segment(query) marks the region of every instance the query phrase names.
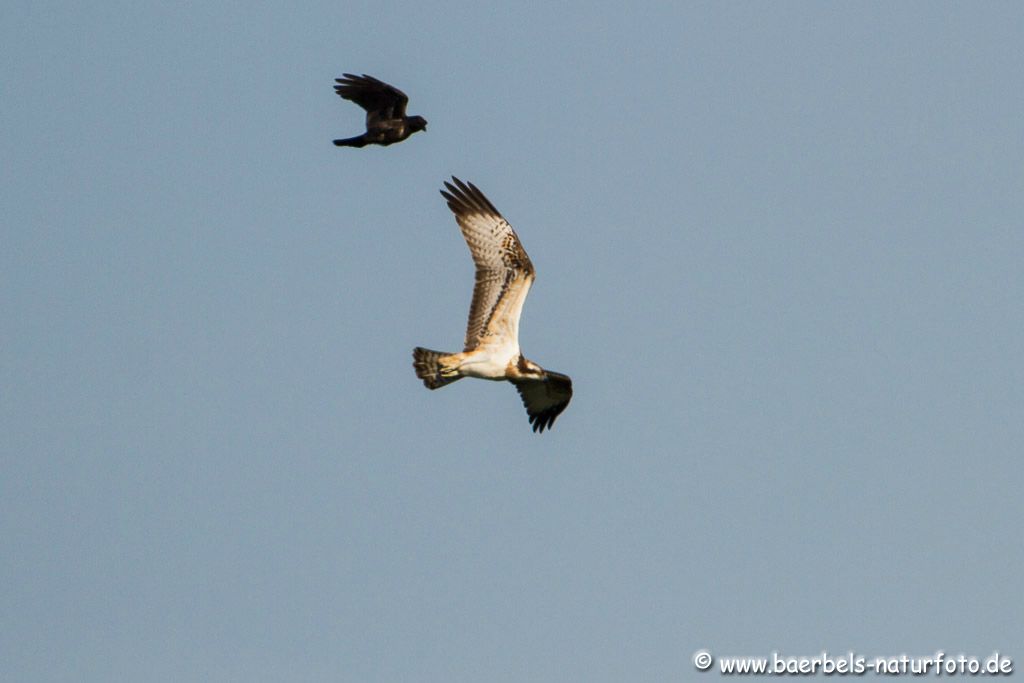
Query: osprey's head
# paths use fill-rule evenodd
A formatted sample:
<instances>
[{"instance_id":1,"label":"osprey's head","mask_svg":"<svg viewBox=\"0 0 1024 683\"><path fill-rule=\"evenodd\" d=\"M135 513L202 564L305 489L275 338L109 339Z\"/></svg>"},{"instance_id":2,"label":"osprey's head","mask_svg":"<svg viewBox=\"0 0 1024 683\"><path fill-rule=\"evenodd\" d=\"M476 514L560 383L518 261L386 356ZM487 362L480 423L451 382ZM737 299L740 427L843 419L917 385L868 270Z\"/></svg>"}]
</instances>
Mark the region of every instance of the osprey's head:
<instances>
[{"instance_id":1,"label":"osprey's head","mask_svg":"<svg viewBox=\"0 0 1024 683\"><path fill-rule=\"evenodd\" d=\"M523 376L541 378L545 375L545 371L540 366L521 355L520 354L517 364L517 368Z\"/></svg>"},{"instance_id":2,"label":"osprey's head","mask_svg":"<svg viewBox=\"0 0 1024 683\"><path fill-rule=\"evenodd\" d=\"M416 132L414 131L426 130L427 126L427 120L421 116L417 116L408 117L407 124L411 131Z\"/></svg>"}]
</instances>

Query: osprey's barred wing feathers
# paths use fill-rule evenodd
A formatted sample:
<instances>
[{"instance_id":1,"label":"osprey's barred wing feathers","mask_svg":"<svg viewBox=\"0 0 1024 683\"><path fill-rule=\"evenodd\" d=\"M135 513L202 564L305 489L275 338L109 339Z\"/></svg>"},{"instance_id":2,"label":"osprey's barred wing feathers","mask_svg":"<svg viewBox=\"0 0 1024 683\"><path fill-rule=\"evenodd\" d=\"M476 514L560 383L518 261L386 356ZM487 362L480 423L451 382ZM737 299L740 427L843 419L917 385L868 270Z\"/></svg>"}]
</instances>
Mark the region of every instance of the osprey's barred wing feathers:
<instances>
[{"instance_id":1,"label":"osprey's barred wing feathers","mask_svg":"<svg viewBox=\"0 0 1024 683\"><path fill-rule=\"evenodd\" d=\"M571 379L563 374L549 371L545 371L543 379L513 381L520 395L529 417L530 422L533 426L533 431L539 433L552 426L557 416L561 414L567 406L572 396L572 386Z\"/></svg>"},{"instance_id":2,"label":"osprey's barred wing feathers","mask_svg":"<svg viewBox=\"0 0 1024 683\"><path fill-rule=\"evenodd\" d=\"M518 339L518 325L523 305L535 276L534 267L511 226L476 186L453 177L441 192L455 216L476 267L475 284L463 353L447 354L418 347L414 350L414 366L418 377L432 390L464 376L511 381L519 392L535 434L548 430L570 402L573 392L571 379L565 374L547 371L521 354Z\"/></svg>"},{"instance_id":3,"label":"osprey's barred wing feathers","mask_svg":"<svg viewBox=\"0 0 1024 683\"><path fill-rule=\"evenodd\" d=\"M337 84L335 88L337 94L344 99L352 101L367 111L367 120L368 126L377 120L387 120L405 118L408 96L397 88L365 74L361 76L346 73L343 78L335 79Z\"/></svg>"},{"instance_id":4,"label":"osprey's barred wing feathers","mask_svg":"<svg viewBox=\"0 0 1024 683\"><path fill-rule=\"evenodd\" d=\"M448 191L441 191L456 219L473 258L476 268L475 284L465 339L465 352L475 349L485 335L505 294L513 287L526 288L517 296L508 298L507 303L514 309L502 311L515 337L513 341L517 344L518 321L525 296L535 276L533 265L511 226L478 188L471 183L464 183L453 176L453 183L444 182Z\"/></svg>"}]
</instances>

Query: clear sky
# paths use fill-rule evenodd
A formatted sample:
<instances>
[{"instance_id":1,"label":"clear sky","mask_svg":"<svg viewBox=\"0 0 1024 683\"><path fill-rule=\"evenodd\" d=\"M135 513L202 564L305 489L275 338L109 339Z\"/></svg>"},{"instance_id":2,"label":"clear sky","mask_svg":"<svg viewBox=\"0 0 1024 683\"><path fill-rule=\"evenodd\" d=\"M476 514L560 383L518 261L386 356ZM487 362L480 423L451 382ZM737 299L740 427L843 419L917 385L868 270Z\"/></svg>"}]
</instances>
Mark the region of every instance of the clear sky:
<instances>
[{"instance_id":1,"label":"clear sky","mask_svg":"<svg viewBox=\"0 0 1024 683\"><path fill-rule=\"evenodd\" d=\"M691 658L702 647L717 655L1008 653L1024 668L1022 503L1024 431L1024 7L1019 3L528 3L14 3L2 9L0 111L0 679L14 681L697 681ZM459 350L474 276L468 251L438 190L452 173L479 186L516 228L539 273L522 319L522 350L542 366L572 375L576 396L550 432L534 435L512 386L469 380L429 393L412 373L413 346ZM430 128L391 148L336 149L330 140L360 133L363 111L333 94L333 79L345 72L373 74L402 88Z\"/></svg>"}]
</instances>

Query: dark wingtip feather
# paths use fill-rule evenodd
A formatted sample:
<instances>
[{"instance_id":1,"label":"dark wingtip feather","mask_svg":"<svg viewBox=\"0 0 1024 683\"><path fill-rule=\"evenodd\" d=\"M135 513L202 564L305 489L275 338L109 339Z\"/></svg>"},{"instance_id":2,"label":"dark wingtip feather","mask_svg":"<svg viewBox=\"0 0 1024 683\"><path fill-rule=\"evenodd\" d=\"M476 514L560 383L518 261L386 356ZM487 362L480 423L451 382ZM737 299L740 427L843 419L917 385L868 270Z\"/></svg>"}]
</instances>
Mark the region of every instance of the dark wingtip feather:
<instances>
[{"instance_id":1,"label":"dark wingtip feather","mask_svg":"<svg viewBox=\"0 0 1024 683\"><path fill-rule=\"evenodd\" d=\"M447 200L449 208L457 214L472 212L483 214L490 214L501 218L501 214L485 195L471 182L467 183L453 175L452 182L444 181L444 184L448 191L441 190L441 194Z\"/></svg>"},{"instance_id":2,"label":"dark wingtip feather","mask_svg":"<svg viewBox=\"0 0 1024 683\"><path fill-rule=\"evenodd\" d=\"M543 433L545 429L550 429L561 411L548 410L530 417L530 422L533 426L533 433Z\"/></svg>"}]
</instances>

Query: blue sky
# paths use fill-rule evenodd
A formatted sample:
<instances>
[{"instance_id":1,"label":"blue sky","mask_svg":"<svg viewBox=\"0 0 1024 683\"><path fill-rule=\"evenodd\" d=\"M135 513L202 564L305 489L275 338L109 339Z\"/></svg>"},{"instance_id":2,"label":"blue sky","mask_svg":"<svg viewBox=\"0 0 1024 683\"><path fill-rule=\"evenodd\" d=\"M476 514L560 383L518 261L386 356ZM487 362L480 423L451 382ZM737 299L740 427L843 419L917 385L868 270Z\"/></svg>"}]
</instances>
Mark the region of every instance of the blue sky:
<instances>
[{"instance_id":1,"label":"blue sky","mask_svg":"<svg viewBox=\"0 0 1024 683\"><path fill-rule=\"evenodd\" d=\"M1024 279L1024 10L1016 3L678 3L652 7L603 4L360 3L161 5L12 2L2 13L0 322L0 677L11 680L607 681L692 679L694 650L721 655L908 654L1001 652L1024 659L1021 622ZM412 347L459 348L474 277L468 252L438 190L451 174L476 183L515 226L539 273L520 328L525 355L573 378L576 395L551 432L535 436L512 387L471 380L428 393L411 370ZM400 86L430 129L392 148L336 149L330 140L359 133L363 112L333 95L334 77L365 72Z\"/></svg>"}]
</instances>

